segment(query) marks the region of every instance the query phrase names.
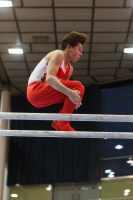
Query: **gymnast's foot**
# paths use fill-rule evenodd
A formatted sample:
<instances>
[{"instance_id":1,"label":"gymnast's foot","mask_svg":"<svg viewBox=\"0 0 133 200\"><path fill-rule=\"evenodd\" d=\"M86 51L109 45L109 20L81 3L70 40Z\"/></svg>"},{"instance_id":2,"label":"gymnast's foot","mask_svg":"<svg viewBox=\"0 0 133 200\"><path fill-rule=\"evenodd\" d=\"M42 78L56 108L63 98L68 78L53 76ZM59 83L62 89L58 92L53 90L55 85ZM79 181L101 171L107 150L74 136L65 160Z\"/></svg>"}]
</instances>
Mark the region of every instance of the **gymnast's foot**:
<instances>
[{"instance_id":1,"label":"gymnast's foot","mask_svg":"<svg viewBox=\"0 0 133 200\"><path fill-rule=\"evenodd\" d=\"M67 124L66 126L59 123L61 122L58 121L53 121L52 123L52 127L58 131L77 131L73 129L70 125L71 124Z\"/></svg>"},{"instance_id":2,"label":"gymnast's foot","mask_svg":"<svg viewBox=\"0 0 133 200\"><path fill-rule=\"evenodd\" d=\"M53 121L52 123L52 127L57 130L57 125L58 121Z\"/></svg>"},{"instance_id":3,"label":"gymnast's foot","mask_svg":"<svg viewBox=\"0 0 133 200\"><path fill-rule=\"evenodd\" d=\"M62 130L65 131L75 131L76 132L75 128L74 130L70 125L68 125Z\"/></svg>"}]
</instances>

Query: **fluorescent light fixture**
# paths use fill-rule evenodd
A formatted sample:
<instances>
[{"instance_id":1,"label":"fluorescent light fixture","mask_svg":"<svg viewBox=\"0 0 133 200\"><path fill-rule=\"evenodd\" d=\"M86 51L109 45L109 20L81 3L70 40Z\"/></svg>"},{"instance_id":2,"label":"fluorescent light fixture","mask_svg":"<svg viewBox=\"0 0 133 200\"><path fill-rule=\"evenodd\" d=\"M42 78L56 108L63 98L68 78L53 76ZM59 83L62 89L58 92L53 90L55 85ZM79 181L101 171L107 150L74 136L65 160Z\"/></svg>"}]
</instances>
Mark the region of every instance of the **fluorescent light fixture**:
<instances>
[{"instance_id":1,"label":"fluorescent light fixture","mask_svg":"<svg viewBox=\"0 0 133 200\"><path fill-rule=\"evenodd\" d=\"M11 194L10 196L14 198L17 198L19 196L16 194Z\"/></svg>"},{"instance_id":2,"label":"fluorescent light fixture","mask_svg":"<svg viewBox=\"0 0 133 200\"><path fill-rule=\"evenodd\" d=\"M115 146L115 149L122 149L124 147L122 145L119 145Z\"/></svg>"},{"instance_id":3,"label":"fluorescent light fixture","mask_svg":"<svg viewBox=\"0 0 133 200\"><path fill-rule=\"evenodd\" d=\"M107 173L107 174L111 172L112 170L111 169L107 169L106 171L105 169L105 173Z\"/></svg>"},{"instance_id":4,"label":"fluorescent light fixture","mask_svg":"<svg viewBox=\"0 0 133 200\"><path fill-rule=\"evenodd\" d=\"M124 48L124 53L133 53L133 48Z\"/></svg>"},{"instance_id":5,"label":"fluorescent light fixture","mask_svg":"<svg viewBox=\"0 0 133 200\"><path fill-rule=\"evenodd\" d=\"M12 49L8 49L9 54L23 54L23 50L19 48L10 48Z\"/></svg>"},{"instance_id":6,"label":"fluorescent light fixture","mask_svg":"<svg viewBox=\"0 0 133 200\"><path fill-rule=\"evenodd\" d=\"M12 7L12 1L0 1L0 7Z\"/></svg>"}]
</instances>

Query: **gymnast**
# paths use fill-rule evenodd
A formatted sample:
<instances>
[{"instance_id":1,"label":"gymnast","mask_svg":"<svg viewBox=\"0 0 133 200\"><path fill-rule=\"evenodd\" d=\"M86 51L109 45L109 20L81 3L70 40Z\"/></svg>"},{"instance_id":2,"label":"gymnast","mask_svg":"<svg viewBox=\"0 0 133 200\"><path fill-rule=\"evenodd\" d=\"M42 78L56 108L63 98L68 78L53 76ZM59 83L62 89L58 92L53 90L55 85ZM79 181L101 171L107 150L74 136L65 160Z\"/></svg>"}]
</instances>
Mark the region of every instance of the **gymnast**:
<instances>
[{"instance_id":1,"label":"gymnast","mask_svg":"<svg viewBox=\"0 0 133 200\"><path fill-rule=\"evenodd\" d=\"M75 109L80 108L84 92L84 87L80 81L74 80L68 80L72 75L73 71L73 67L71 66L70 61L74 63L78 61L82 55L83 47L87 39L87 37L85 34L73 31L66 35L63 39L61 43L61 50L55 50L50 52L40 61L31 74L28 81L27 92L27 98L30 103L35 107L39 108L44 107L62 102L64 102L63 106L60 111L61 114L72 114ZM56 120L52 122L52 127L58 131L76 131L71 126L69 121L63 121L59 120L59 121Z\"/></svg>"}]
</instances>

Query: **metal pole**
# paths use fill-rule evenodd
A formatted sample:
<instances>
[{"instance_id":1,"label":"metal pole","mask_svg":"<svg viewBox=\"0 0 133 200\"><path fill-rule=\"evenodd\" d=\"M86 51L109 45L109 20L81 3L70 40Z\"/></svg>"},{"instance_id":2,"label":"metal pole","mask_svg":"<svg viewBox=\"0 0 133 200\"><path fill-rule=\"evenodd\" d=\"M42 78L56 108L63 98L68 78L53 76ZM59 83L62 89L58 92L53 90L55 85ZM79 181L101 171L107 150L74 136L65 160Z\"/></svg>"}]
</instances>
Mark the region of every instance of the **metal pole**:
<instances>
[{"instance_id":1,"label":"metal pole","mask_svg":"<svg viewBox=\"0 0 133 200\"><path fill-rule=\"evenodd\" d=\"M7 185L6 184L7 174L5 173L7 169L7 165L8 151L8 143L9 137L0 137L0 200L5 200L9 199L9 189ZM1 99L1 113L6 112L8 112L10 109L10 87L8 85L4 85L2 86ZM7 130L8 128L8 122L10 122L6 119L2 120L0 120L0 129L3 130Z\"/></svg>"},{"instance_id":2,"label":"metal pole","mask_svg":"<svg viewBox=\"0 0 133 200\"><path fill-rule=\"evenodd\" d=\"M46 113L16 113L4 112L0 112L0 119L17 120L60 120L81 121L91 121L108 122L133 122L133 115L118 115L94 114L64 114Z\"/></svg>"},{"instance_id":3,"label":"metal pole","mask_svg":"<svg viewBox=\"0 0 133 200\"><path fill-rule=\"evenodd\" d=\"M70 138L111 138L128 139L133 139L133 132L87 132L81 131L77 132L65 131L39 131L31 130L33 131L25 130L0 130L0 136L13 136L30 137L53 137Z\"/></svg>"}]
</instances>

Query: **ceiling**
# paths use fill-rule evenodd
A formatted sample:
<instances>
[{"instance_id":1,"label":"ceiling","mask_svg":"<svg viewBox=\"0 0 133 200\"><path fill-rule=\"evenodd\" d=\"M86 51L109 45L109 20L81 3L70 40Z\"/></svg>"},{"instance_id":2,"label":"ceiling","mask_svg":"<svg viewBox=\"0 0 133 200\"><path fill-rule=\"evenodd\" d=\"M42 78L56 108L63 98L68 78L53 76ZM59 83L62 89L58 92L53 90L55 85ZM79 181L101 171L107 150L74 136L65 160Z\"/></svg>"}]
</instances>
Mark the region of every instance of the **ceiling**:
<instances>
[{"instance_id":1,"label":"ceiling","mask_svg":"<svg viewBox=\"0 0 133 200\"><path fill-rule=\"evenodd\" d=\"M133 47L133 0L64 0L12 0L13 7L9 8L0 8L0 82L5 85L11 84L11 94L25 94L27 82L30 74L38 62L50 51L59 48L59 45L63 37L70 32L75 30L76 31L84 33L89 37L84 47L83 55L78 63L72 64L74 68L74 72L72 78L79 80L85 85L100 84L133 78L133 54L124 54L123 51L124 47ZM22 47L25 53L21 55L12 55L7 52L9 47Z\"/></svg>"}]
</instances>

